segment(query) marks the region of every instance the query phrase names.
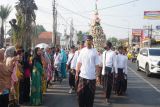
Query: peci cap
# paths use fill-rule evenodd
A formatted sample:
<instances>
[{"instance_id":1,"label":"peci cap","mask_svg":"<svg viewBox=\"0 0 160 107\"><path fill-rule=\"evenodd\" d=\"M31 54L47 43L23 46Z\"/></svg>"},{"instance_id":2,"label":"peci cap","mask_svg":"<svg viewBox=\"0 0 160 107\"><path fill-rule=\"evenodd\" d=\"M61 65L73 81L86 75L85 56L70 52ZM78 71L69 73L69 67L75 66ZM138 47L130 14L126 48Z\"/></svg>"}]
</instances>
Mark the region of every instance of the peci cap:
<instances>
[{"instance_id":1,"label":"peci cap","mask_svg":"<svg viewBox=\"0 0 160 107\"><path fill-rule=\"evenodd\" d=\"M75 49L75 48L74 44L72 47L71 45L71 49Z\"/></svg>"},{"instance_id":2,"label":"peci cap","mask_svg":"<svg viewBox=\"0 0 160 107\"><path fill-rule=\"evenodd\" d=\"M87 35L86 38L86 40L93 40L93 37L91 35Z\"/></svg>"}]
</instances>

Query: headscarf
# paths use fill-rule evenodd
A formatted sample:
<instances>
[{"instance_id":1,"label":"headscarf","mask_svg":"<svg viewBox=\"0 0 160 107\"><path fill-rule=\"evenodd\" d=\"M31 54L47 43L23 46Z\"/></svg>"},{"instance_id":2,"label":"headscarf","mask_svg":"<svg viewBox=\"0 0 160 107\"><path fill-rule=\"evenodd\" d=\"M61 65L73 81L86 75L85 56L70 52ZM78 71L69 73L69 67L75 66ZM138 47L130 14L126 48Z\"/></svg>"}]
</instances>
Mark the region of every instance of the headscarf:
<instances>
[{"instance_id":1,"label":"headscarf","mask_svg":"<svg viewBox=\"0 0 160 107\"><path fill-rule=\"evenodd\" d=\"M39 62L42 66L41 56L37 54L38 50L39 49L41 48L36 47L34 51L33 60L33 64L35 64L35 62Z\"/></svg>"},{"instance_id":2,"label":"headscarf","mask_svg":"<svg viewBox=\"0 0 160 107\"><path fill-rule=\"evenodd\" d=\"M1 59L4 59L4 54L5 50L4 49L0 49L0 58L1 58L0 61L4 61L2 60Z\"/></svg>"},{"instance_id":3,"label":"headscarf","mask_svg":"<svg viewBox=\"0 0 160 107\"><path fill-rule=\"evenodd\" d=\"M65 51L63 50L65 49L61 49L61 56L62 60L61 58L61 63L66 63L67 61L67 56Z\"/></svg>"},{"instance_id":4,"label":"headscarf","mask_svg":"<svg viewBox=\"0 0 160 107\"><path fill-rule=\"evenodd\" d=\"M10 57L14 57L16 50L17 49L13 46L11 46L7 48L4 54L5 58Z\"/></svg>"}]
</instances>

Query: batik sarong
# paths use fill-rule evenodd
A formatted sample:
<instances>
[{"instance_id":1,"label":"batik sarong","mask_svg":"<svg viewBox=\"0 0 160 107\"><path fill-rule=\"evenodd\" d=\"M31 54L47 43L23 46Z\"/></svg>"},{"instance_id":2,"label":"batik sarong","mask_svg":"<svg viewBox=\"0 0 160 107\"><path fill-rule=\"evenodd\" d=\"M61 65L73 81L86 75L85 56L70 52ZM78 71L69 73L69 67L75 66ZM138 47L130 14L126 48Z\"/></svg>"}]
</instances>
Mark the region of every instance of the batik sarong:
<instances>
[{"instance_id":1,"label":"batik sarong","mask_svg":"<svg viewBox=\"0 0 160 107\"><path fill-rule=\"evenodd\" d=\"M78 99L79 107L93 107L95 93L96 85L96 78L95 80L91 80L85 79L80 77L79 80L77 91Z\"/></svg>"}]
</instances>

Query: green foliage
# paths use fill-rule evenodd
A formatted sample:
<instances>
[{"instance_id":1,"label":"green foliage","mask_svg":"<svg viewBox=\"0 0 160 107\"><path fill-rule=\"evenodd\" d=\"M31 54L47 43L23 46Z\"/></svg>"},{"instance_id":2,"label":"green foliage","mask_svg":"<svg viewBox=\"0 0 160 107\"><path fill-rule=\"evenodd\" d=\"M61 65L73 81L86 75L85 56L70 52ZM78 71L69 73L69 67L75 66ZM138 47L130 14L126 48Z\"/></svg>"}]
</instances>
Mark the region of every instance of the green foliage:
<instances>
[{"instance_id":1,"label":"green foliage","mask_svg":"<svg viewBox=\"0 0 160 107\"><path fill-rule=\"evenodd\" d=\"M34 36L38 37L41 32L45 32L47 30L42 26L44 25L36 25L35 29L33 33L34 33Z\"/></svg>"},{"instance_id":2,"label":"green foliage","mask_svg":"<svg viewBox=\"0 0 160 107\"><path fill-rule=\"evenodd\" d=\"M108 42L109 40L112 44L114 46L118 45L118 39L114 37L110 37L112 38L108 38Z\"/></svg>"},{"instance_id":3,"label":"green foliage","mask_svg":"<svg viewBox=\"0 0 160 107\"><path fill-rule=\"evenodd\" d=\"M77 34L78 38L78 42L81 42L83 39L83 35L82 31L79 31Z\"/></svg>"},{"instance_id":4,"label":"green foliage","mask_svg":"<svg viewBox=\"0 0 160 107\"><path fill-rule=\"evenodd\" d=\"M0 13L1 25L0 32L1 30L0 35L1 33L0 38L0 47L1 49L4 45L3 46L4 42L4 23L8 17L11 12L11 6L7 5L8 6L0 5Z\"/></svg>"},{"instance_id":5,"label":"green foliage","mask_svg":"<svg viewBox=\"0 0 160 107\"><path fill-rule=\"evenodd\" d=\"M4 22L8 17L11 12L11 6L7 5L8 6L0 5L0 17L2 21L3 24Z\"/></svg>"}]
</instances>

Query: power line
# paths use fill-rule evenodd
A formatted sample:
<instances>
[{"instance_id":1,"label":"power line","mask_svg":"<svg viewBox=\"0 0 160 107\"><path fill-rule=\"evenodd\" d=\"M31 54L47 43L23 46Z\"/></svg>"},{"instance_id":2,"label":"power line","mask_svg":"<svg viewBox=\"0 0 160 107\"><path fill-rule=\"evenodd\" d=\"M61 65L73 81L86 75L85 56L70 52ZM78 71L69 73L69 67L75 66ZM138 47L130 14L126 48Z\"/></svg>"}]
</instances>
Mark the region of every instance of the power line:
<instances>
[{"instance_id":1,"label":"power line","mask_svg":"<svg viewBox=\"0 0 160 107\"><path fill-rule=\"evenodd\" d=\"M98 11L100 11L112 8L121 6L133 3L134 2L141 1L139 0L133 0L128 2L127 2L114 5L102 8L98 9ZM96 10L92 10L88 11L80 12L81 13L86 13L95 11Z\"/></svg>"},{"instance_id":2,"label":"power line","mask_svg":"<svg viewBox=\"0 0 160 107\"><path fill-rule=\"evenodd\" d=\"M62 6L63 5L57 5L60 7L70 12L71 12L76 15L80 16L85 19L89 20L91 19L87 17L80 14L69 9ZM111 27L125 29L131 29L133 28L128 28L115 25L108 24L106 23L101 23L110 27Z\"/></svg>"}]
</instances>

